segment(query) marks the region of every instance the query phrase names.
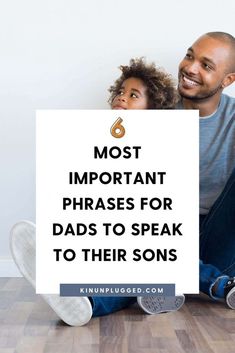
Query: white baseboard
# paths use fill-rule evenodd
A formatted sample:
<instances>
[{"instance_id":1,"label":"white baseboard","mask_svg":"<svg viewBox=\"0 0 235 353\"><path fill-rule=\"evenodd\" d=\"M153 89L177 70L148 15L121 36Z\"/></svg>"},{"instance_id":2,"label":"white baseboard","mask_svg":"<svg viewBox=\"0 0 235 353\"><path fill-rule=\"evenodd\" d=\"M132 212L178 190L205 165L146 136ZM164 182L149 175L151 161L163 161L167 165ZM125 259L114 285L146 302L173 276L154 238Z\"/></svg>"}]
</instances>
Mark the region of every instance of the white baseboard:
<instances>
[{"instance_id":1,"label":"white baseboard","mask_svg":"<svg viewBox=\"0 0 235 353\"><path fill-rule=\"evenodd\" d=\"M12 258L8 257L0 257L0 277L22 277L22 276L19 271Z\"/></svg>"}]
</instances>

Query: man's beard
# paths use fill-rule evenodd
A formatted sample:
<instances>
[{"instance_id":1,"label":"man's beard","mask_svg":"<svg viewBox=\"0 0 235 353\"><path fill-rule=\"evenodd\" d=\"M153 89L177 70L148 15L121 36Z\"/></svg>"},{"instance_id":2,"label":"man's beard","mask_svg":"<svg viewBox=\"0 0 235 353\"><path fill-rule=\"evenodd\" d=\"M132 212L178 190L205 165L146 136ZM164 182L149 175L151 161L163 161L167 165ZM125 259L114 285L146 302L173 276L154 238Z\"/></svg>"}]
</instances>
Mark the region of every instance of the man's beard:
<instances>
[{"instance_id":1,"label":"man's beard","mask_svg":"<svg viewBox=\"0 0 235 353\"><path fill-rule=\"evenodd\" d=\"M210 91L208 91L204 93L196 95L193 95L182 93L178 84L178 90L181 97L184 98L194 101L198 102L206 100L218 93L221 89L221 83L219 86L214 89Z\"/></svg>"}]
</instances>

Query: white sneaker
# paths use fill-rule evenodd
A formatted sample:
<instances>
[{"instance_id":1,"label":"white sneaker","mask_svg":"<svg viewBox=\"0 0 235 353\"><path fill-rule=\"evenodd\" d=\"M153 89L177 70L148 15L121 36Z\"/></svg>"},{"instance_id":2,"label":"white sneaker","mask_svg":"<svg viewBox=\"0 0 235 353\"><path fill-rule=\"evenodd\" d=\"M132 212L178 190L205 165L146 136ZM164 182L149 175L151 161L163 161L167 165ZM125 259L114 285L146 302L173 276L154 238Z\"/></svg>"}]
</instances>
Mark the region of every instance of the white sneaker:
<instances>
[{"instance_id":1,"label":"white sneaker","mask_svg":"<svg viewBox=\"0 0 235 353\"><path fill-rule=\"evenodd\" d=\"M137 297L137 301L142 310L151 315L158 314L166 312L170 312L179 310L183 305L185 300L185 296L183 295L179 295L175 296L155 296Z\"/></svg>"},{"instance_id":2,"label":"white sneaker","mask_svg":"<svg viewBox=\"0 0 235 353\"><path fill-rule=\"evenodd\" d=\"M227 282L224 289L225 297L226 302L229 307L234 310L235 310L235 278L233 277L231 277Z\"/></svg>"},{"instance_id":3,"label":"white sneaker","mask_svg":"<svg viewBox=\"0 0 235 353\"><path fill-rule=\"evenodd\" d=\"M10 246L13 258L22 275L27 279L34 288L36 287L36 228L34 224L28 221L23 221L14 225L11 231ZM88 297L62 297L57 294L45 294L41 295L44 299L64 322L72 326L81 326L87 323L91 319L92 313L92 307Z\"/></svg>"}]
</instances>

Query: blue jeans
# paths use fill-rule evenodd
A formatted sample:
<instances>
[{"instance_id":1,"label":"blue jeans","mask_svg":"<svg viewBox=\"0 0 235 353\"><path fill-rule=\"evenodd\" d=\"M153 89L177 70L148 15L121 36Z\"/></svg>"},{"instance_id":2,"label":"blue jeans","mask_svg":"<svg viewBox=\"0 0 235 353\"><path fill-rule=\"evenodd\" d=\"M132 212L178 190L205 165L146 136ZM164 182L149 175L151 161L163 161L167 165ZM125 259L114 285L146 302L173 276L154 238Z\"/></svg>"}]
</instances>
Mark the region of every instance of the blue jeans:
<instances>
[{"instance_id":1,"label":"blue jeans","mask_svg":"<svg viewBox=\"0 0 235 353\"><path fill-rule=\"evenodd\" d=\"M210 211L207 215L200 215L200 290L208 295L212 296L211 291L212 286L218 278L224 276L224 284L228 278L227 276L235 276L235 169L234 169L223 191L214 204ZM93 316L102 316L123 309L136 302L136 298L130 297L94 297L90 298L93 305Z\"/></svg>"},{"instance_id":2,"label":"blue jeans","mask_svg":"<svg viewBox=\"0 0 235 353\"><path fill-rule=\"evenodd\" d=\"M202 261L200 261L200 290L205 293L211 296L211 288L217 278L225 275L235 277L235 169L234 169L222 192L212 207L207 215L200 215L200 257ZM224 278L225 283L228 276Z\"/></svg>"},{"instance_id":3,"label":"blue jeans","mask_svg":"<svg viewBox=\"0 0 235 353\"><path fill-rule=\"evenodd\" d=\"M93 317L101 316L109 314L123 309L136 302L136 297L92 297L90 299L93 305Z\"/></svg>"}]
</instances>

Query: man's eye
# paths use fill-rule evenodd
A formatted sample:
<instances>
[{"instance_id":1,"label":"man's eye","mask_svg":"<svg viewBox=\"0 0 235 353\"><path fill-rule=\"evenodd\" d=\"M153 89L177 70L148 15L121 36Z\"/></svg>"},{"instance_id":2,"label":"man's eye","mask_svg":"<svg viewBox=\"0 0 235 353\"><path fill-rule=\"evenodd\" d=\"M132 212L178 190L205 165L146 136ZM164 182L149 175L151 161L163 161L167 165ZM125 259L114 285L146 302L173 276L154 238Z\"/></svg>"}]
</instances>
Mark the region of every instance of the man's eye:
<instances>
[{"instance_id":1,"label":"man's eye","mask_svg":"<svg viewBox=\"0 0 235 353\"><path fill-rule=\"evenodd\" d=\"M185 55L185 58L190 59L192 59L192 55L188 53Z\"/></svg>"},{"instance_id":2,"label":"man's eye","mask_svg":"<svg viewBox=\"0 0 235 353\"><path fill-rule=\"evenodd\" d=\"M210 70L213 68L211 66L206 63L203 64L203 65L206 70Z\"/></svg>"}]
</instances>

